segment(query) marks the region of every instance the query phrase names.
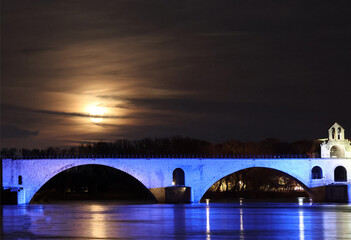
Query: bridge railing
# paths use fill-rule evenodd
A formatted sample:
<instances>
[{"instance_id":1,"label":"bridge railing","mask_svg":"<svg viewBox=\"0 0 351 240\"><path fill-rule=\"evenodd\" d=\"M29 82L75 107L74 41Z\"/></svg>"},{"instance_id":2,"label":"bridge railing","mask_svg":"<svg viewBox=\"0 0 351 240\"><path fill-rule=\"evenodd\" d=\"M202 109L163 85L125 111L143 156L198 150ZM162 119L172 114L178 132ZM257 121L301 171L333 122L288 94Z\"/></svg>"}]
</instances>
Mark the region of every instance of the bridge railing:
<instances>
[{"instance_id":1,"label":"bridge railing","mask_svg":"<svg viewBox=\"0 0 351 240\"><path fill-rule=\"evenodd\" d=\"M15 160L32 159L80 159L95 158L123 159L185 159L270 159L293 158L297 159L316 158L320 158L319 154L264 154L84 154L80 155L41 155L19 156L13 156L1 155L1 159L11 159Z\"/></svg>"}]
</instances>

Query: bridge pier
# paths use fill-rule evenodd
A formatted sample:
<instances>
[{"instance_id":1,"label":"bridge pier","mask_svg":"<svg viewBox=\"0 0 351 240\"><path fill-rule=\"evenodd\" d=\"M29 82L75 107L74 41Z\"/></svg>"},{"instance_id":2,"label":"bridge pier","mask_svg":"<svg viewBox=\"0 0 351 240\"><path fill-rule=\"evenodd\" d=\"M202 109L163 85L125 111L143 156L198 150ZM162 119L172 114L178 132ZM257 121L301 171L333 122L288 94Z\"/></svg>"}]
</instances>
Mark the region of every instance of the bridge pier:
<instances>
[{"instance_id":1,"label":"bridge pier","mask_svg":"<svg viewBox=\"0 0 351 240\"><path fill-rule=\"evenodd\" d=\"M153 194L155 198L158 203L165 203L165 187L162 187L158 188L149 188L149 191Z\"/></svg>"},{"instance_id":2,"label":"bridge pier","mask_svg":"<svg viewBox=\"0 0 351 240\"><path fill-rule=\"evenodd\" d=\"M310 189L311 191L312 198L314 202L340 202L347 203L351 202L351 184L345 184L347 183L343 184L330 184L325 186L315 187Z\"/></svg>"},{"instance_id":3,"label":"bridge pier","mask_svg":"<svg viewBox=\"0 0 351 240\"><path fill-rule=\"evenodd\" d=\"M314 202L325 202L326 200L326 188L325 186L322 186L318 187L310 188L310 191L308 193L310 194L313 201Z\"/></svg>"},{"instance_id":4,"label":"bridge pier","mask_svg":"<svg viewBox=\"0 0 351 240\"><path fill-rule=\"evenodd\" d=\"M149 189L156 199L158 203L189 203L192 201L191 196L191 189L190 187L182 186L170 186L172 187L153 188Z\"/></svg>"}]
</instances>

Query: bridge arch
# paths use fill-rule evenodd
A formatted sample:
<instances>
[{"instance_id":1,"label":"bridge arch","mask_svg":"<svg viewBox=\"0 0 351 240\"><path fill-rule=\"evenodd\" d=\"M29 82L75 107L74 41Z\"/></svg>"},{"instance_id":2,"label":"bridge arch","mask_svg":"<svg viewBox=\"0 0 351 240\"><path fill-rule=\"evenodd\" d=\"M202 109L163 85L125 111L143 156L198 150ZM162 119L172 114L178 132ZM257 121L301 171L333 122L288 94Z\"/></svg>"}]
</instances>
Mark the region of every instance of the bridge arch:
<instances>
[{"instance_id":1,"label":"bridge arch","mask_svg":"<svg viewBox=\"0 0 351 240\"><path fill-rule=\"evenodd\" d=\"M345 158L345 150L344 146L337 145L333 145L330 149L330 158Z\"/></svg>"},{"instance_id":2,"label":"bridge arch","mask_svg":"<svg viewBox=\"0 0 351 240\"><path fill-rule=\"evenodd\" d=\"M225 176L220 177L210 183L209 183L203 188L200 199L199 197L199 200L201 200L205 194L210 188L213 185L217 182L226 177L232 174L240 172L246 170L254 168L267 169L277 172L294 180L302 187L311 198L313 198L315 197L313 192L305 183L298 179L298 177L292 175L286 172L275 168L267 167L261 167L257 166L259 167L253 167L243 168L225 175Z\"/></svg>"},{"instance_id":3,"label":"bridge arch","mask_svg":"<svg viewBox=\"0 0 351 240\"><path fill-rule=\"evenodd\" d=\"M71 169L76 168L87 166L96 166L109 168L123 173L127 175L139 184L140 184L145 191L150 197L150 198L156 202L157 202L156 198L155 197L146 186L144 181L138 177L132 172L125 169L121 169L105 164L98 164L84 163L81 163L77 164L70 164L60 168L44 177L44 179L40 181L41 182L31 189L30 196L28 203L32 202L32 201L34 197L45 185L47 183L54 178L60 174L61 174L66 171Z\"/></svg>"},{"instance_id":4,"label":"bridge arch","mask_svg":"<svg viewBox=\"0 0 351 240\"><path fill-rule=\"evenodd\" d=\"M337 182L346 182L347 180L347 171L345 167L341 166L337 166L334 170L334 181Z\"/></svg>"}]
</instances>

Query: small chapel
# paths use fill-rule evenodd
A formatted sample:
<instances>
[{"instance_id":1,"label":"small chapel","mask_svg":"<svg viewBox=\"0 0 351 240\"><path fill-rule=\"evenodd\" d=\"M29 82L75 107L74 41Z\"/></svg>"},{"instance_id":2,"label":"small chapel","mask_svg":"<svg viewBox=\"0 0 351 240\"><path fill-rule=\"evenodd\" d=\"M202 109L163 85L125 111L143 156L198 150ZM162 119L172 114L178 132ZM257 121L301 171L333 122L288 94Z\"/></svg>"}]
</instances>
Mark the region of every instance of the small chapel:
<instances>
[{"instance_id":1,"label":"small chapel","mask_svg":"<svg viewBox=\"0 0 351 240\"><path fill-rule=\"evenodd\" d=\"M350 140L346 139L345 138L345 131L343 127L336 122L329 128L328 133L328 139L321 144L321 158L351 158L351 144Z\"/></svg>"}]
</instances>

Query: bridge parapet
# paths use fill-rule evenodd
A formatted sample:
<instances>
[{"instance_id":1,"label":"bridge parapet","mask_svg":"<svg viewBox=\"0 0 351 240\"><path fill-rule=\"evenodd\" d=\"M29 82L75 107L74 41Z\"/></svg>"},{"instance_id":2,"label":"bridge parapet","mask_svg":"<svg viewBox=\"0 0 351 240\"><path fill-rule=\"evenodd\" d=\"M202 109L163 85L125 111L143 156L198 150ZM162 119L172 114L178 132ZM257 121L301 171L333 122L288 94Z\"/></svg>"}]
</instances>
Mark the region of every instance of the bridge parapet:
<instances>
[{"instance_id":1,"label":"bridge parapet","mask_svg":"<svg viewBox=\"0 0 351 240\"><path fill-rule=\"evenodd\" d=\"M214 159L285 159L283 158L297 159L321 158L320 154L90 154L86 155L43 155L5 156L1 156L2 159L20 160L29 159L31 160L36 159L42 159L46 160L51 159L106 159L176 159Z\"/></svg>"}]
</instances>

